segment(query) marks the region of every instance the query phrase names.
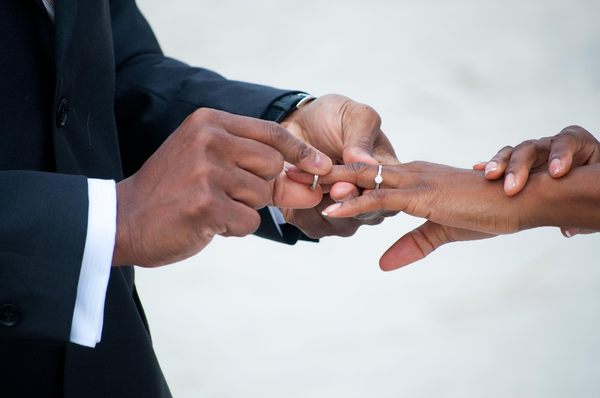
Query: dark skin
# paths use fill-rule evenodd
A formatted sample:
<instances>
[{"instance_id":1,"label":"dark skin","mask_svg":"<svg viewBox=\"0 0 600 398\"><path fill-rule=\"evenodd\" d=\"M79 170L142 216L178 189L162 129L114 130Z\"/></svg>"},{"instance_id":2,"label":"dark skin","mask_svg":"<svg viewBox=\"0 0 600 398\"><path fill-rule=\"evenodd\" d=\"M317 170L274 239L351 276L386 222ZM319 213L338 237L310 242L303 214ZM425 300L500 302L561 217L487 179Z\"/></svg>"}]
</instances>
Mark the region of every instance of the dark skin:
<instances>
[{"instance_id":1,"label":"dark skin","mask_svg":"<svg viewBox=\"0 0 600 398\"><path fill-rule=\"evenodd\" d=\"M320 97L292 114L281 124L297 137L328 155L336 165L358 162L375 165L379 163L399 164L392 145L381 129L381 118L374 109L367 105L359 103L341 95L331 94ZM337 201L347 200L360 195L362 191L356 185L343 181L322 185L324 196L316 207L299 209L280 207L287 222L296 226L313 239L331 235L352 236L361 225L373 225L381 223L385 217L396 213L375 211L355 217L340 219L327 218L322 215L322 210Z\"/></svg>"},{"instance_id":2,"label":"dark skin","mask_svg":"<svg viewBox=\"0 0 600 398\"><path fill-rule=\"evenodd\" d=\"M255 231L261 222L257 210L272 203L296 207L312 207L321 201L321 190L313 192L306 187L288 180L281 172L285 160L313 173L325 173L331 169L331 160L301 141L277 124L203 108L189 116L134 175L118 183L117 233L112 265L133 264L150 267L168 264L184 259L202 250L215 235L230 236L244 236Z\"/></svg>"},{"instance_id":3,"label":"dark skin","mask_svg":"<svg viewBox=\"0 0 600 398\"><path fill-rule=\"evenodd\" d=\"M400 211L429 220L423 225L403 236L381 257L380 265L383 270L392 270L422 259L444 243L480 239L542 226L556 226L571 225L581 228L600 229L600 163L578 167L560 179L553 178L547 173L535 173L529 176L528 183L519 195L512 197L505 195L502 182L485 180L480 171L460 169L442 165L423 162L413 162L400 165L386 165L383 169L383 183L380 190L371 191L359 197L332 206L324 211L327 217L334 218L353 217L364 212L381 211ZM344 166L334 166L332 172L321 179L324 184L346 181L367 189L374 189L374 178L377 173L377 166L358 163ZM290 169L287 174L297 182L308 183L308 175L296 169Z\"/></svg>"},{"instance_id":4,"label":"dark skin","mask_svg":"<svg viewBox=\"0 0 600 398\"><path fill-rule=\"evenodd\" d=\"M529 140L523 142L515 147L507 146L503 148L488 162L481 162L475 165L473 169L484 171L485 178L489 180L504 179L504 191L509 196L515 196L524 188L531 173L547 171L550 176L557 179L566 175L575 167L600 163L600 142L589 132L580 126L568 126L555 136ZM560 228L564 236L569 237L582 233L592 233L597 231L568 226Z\"/></svg>"},{"instance_id":5,"label":"dark skin","mask_svg":"<svg viewBox=\"0 0 600 398\"><path fill-rule=\"evenodd\" d=\"M112 265L135 264L150 267L169 264L190 257L204 248L215 235L230 236L244 236L255 231L261 221L256 210L268 205L279 206L287 220L312 238L329 235L350 236L362 225L381 223L385 214L374 212L365 217L335 220L323 216L320 211L333 202L358 196L361 192L354 184L342 182L312 191L305 185L290 180L283 170L284 161L312 174L326 175L331 169L332 161L336 163L361 161L373 164L379 162L398 163L391 145L381 130L379 115L370 107L339 95L326 95L293 112L281 125L206 109L198 110L184 121L137 173L117 185L117 233Z\"/></svg>"}]
</instances>

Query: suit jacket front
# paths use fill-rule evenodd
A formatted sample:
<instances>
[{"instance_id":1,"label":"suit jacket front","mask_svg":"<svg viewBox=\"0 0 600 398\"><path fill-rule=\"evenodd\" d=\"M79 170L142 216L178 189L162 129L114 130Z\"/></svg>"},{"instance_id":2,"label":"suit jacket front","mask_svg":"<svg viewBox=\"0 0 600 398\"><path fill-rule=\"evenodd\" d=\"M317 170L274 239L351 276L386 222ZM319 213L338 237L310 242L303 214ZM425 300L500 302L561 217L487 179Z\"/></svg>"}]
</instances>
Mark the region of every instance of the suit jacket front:
<instances>
[{"instance_id":1,"label":"suit jacket front","mask_svg":"<svg viewBox=\"0 0 600 398\"><path fill-rule=\"evenodd\" d=\"M211 71L192 67L163 55L149 26L132 0L58 0L54 26L39 0L5 0L0 7L0 163L0 360L0 395L4 397L161 397L170 395L154 354L147 326L134 285L132 267L112 269L107 292L102 341L94 350L68 343L87 225L87 177L119 180L135 172L187 115L199 107L208 107L255 117L263 115L273 101L290 92L228 80ZM267 214L259 233L291 244L300 237L297 230L281 239Z\"/></svg>"}]
</instances>

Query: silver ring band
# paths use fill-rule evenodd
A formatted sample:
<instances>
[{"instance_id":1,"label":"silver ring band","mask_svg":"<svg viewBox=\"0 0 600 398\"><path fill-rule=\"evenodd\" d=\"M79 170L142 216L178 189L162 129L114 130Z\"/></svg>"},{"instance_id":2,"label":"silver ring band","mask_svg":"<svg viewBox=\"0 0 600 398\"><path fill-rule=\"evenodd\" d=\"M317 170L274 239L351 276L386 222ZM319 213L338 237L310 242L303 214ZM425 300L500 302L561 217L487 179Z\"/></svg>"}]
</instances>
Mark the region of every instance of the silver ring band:
<instances>
[{"instance_id":1,"label":"silver ring band","mask_svg":"<svg viewBox=\"0 0 600 398\"><path fill-rule=\"evenodd\" d=\"M383 165L379 164L377 174L374 179L375 185L375 190L380 189L380 186L383 181L382 173Z\"/></svg>"},{"instance_id":2,"label":"silver ring band","mask_svg":"<svg viewBox=\"0 0 600 398\"><path fill-rule=\"evenodd\" d=\"M310 190L313 191L315 191L318 183L319 175L316 175L315 173L312 184L310 187Z\"/></svg>"}]
</instances>

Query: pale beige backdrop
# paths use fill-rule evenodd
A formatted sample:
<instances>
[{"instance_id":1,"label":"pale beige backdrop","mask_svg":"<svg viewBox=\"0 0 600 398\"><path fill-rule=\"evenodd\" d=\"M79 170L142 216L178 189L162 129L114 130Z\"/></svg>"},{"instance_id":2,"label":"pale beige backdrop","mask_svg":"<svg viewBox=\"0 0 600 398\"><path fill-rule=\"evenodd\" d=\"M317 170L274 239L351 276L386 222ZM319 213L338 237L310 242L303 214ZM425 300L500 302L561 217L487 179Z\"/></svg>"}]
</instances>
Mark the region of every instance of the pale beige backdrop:
<instances>
[{"instance_id":1,"label":"pale beige backdrop","mask_svg":"<svg viewBox=\"0 0 600 398\"><path fill-rule=\"evenodd\" d=\"M329 238L318 244L301 243L292 248L251 237L240 239L216 239L205 251L184 263L162 269L138 271L137 280L153 332L157 353L175 397L338 398L414 398L600 397L600 235L567 240L555 229L538 230L490 240L444 247L420 263L392 273L382 273L377 266L378 255L398 237L421 221L400 215L379 227L364 229L351 239ZM383 117L384 127L403 161L422 159L465 167L490 156L503 145L554 133L573 122L600 132L600 5L597 1L447 0L356 1L278 0L138 0L168 55L216 70L230 78L305 90L317 95L336 91L375 106Z\"/></svg>"}]
</instances>

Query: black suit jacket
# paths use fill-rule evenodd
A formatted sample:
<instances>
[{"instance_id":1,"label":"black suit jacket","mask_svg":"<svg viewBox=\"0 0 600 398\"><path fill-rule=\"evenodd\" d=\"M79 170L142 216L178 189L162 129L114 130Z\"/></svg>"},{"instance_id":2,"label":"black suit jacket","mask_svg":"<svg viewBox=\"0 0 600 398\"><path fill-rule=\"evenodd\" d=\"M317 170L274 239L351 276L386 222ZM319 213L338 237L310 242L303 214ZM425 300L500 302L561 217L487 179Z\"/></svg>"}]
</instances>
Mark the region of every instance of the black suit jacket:
<instances>
[{"instance_id":1,"label":"black suit jacket","mask_svg":"<svg viewBox=\"0 0 600 398\"><path fill-rule=\"evenodd\" d=\"M0 397L161 397L170 395L154 354L147 326L135 289L132 267L112 268L106 299L102 341L94 350L68 343L87 226L87 177L119 180L135 172L187 115L199 107L208 107L255 117L263 115L274 100L290 92L256 85L227 80L212 71L192 67L163 55L149 26L132 0L58 0L54 26L39 0L5 0L0 5L0 229ZM298 231L288 231L287 237L279 238L268 212L259 232L264 236L292 243L300 237Z\"/></svg>"}]
</instances>

